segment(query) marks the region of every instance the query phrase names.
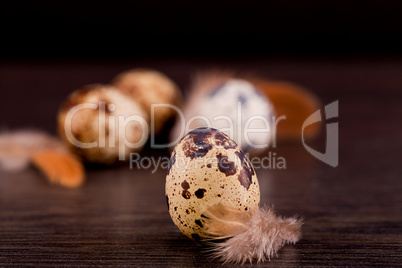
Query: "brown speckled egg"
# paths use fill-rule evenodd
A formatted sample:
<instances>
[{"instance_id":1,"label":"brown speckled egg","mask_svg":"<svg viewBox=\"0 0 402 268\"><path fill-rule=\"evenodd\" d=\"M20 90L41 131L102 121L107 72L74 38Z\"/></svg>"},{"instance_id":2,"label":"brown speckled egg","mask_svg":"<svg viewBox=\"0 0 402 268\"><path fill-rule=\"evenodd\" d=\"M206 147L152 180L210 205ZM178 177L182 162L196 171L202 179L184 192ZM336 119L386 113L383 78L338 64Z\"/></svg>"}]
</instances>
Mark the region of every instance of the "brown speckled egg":
<instances>
[{"instance_id":1,"label":"brown speckled egg","mask_svg":"<svg viewBox=\"0 0 402 268\"><path fill-rule=\"evenodd\" d=\"M58 115L58 132L62 139L70 150L84 159L89 162L107 164L115 163L118 160L126 160L130 152L141 150L148 137L148 116L140 105L133 99L111 86L97 84L93 84L77 90L70 94L61 106ZM127 123L123 123L119 118L123 119Z\"/></svg>"},{"instance_id":2,"label":"brown speckled egg","mask_svg":"<svg viewBox=\"0 0 402 268\"><path fill-rule=\"evenodd\" d=\"M182 97L181 92L178 87L170 78L158 71L149 69L133 69L122 73L116 76L113 81L113 85L122 91L131 96L140 103L151 119L151 104L167 104L179 107L182 101ZM156 107L154 110L154 116L153 121L155 128L155 134L161 131L167 121L177 114L172 108L166 107Z\"/></svg>"},{"instance_id":3,"label":"brown speckled egg","mask_svg":"<svg viewBox=\"0 0 402 268\"><path fill-rule=\"evenodd\" d=\"M258 181L255 171L247 157L234 141L222 132L212 128L198 128L186 134L176 146L172 153L166 179L166 186L165 190L169 212L173 221L183 234L192 239L197 240L204 237L204 222L203 213L210 206L220 203L243 210L247 210L253 207L259 207L260 193Z\"/></svg>"}]
</instances>

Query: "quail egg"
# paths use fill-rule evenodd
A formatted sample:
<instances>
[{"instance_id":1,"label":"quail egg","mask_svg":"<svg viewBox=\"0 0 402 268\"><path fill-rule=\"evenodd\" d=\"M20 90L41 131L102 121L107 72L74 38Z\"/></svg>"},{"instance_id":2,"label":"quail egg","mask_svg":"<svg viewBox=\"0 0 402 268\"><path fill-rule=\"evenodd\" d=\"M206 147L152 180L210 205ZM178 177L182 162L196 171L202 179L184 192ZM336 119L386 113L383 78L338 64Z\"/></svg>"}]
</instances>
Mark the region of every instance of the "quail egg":
<instances>
[{"instance_id":1,"label":"quail egg","mask_svg":"<svg viewBox=\"0 0 402 268\"><path fill-rule=\"evenodd\" d=\"M240 148L246 152L254 154L259 154L266 151L271 144L275 132L274 123L275 110L273 106L267 97L261 94L260 90L247 80L238 78L230 78L224 77L218 79L213 75L209 75L212 77L207 76L201 81L196 82L191 91L190 96L184 111L185 125L181 122L177 122L173 128L171 140L176 140L188 130L201 127L211 127L220 130L236 141ZM186 126L184 131L182 125Z\"/></svg>"},{"instance_id":2,"label":"quail egg","mask_svg":"<svg viewBox=\"0 0 402 268\"><path fill-rule=\"evenodd\" d=\"M84 159L89 162L105 164L115 163L118 160L126 160L130 152L141 150L143 146L148 138L149 129L148 122L148 116L141 106L133 99L111 86L98 84L92 84L84 87L71 93L60 107L58 114L58 132L62 139L70 150Z\"/></svg>"},{"instance_id":3,"label":"quail egg","mask_svg":"<svg viewBox=\"0 0 402 268\"><path fill-rule=\"evenodd\" d=\"M176 107L180 107L182 100L181 92L176 84L170 78L158 71L150 69L133 69L124 72L116 76L113 80L112 84L120 90L126 93L139 102L148 115L154 127L153 129L155 134L158 134L164 127L168 120L172 118L176 115L176 111L168 105ZM159 106L152 108L152 104L156 104Z\"/></svg>"},{"instance_id":4,"label":"quail egg","mask_svg":"<svg viewBox=\"0 0 402 268\"><path fill-rule=\"evenodd\" d=\"M203 239L205 229L203 212L209 207L219 203L244 211L258 207L260 202L260 191L256 173L248 158L237 144L225 134L216 129L210 128L198 128L186 134L176 146L172 152L166 180L165 192L170 215L173 221L183 234L195 240Z\"/></svg>"}]
</instances>

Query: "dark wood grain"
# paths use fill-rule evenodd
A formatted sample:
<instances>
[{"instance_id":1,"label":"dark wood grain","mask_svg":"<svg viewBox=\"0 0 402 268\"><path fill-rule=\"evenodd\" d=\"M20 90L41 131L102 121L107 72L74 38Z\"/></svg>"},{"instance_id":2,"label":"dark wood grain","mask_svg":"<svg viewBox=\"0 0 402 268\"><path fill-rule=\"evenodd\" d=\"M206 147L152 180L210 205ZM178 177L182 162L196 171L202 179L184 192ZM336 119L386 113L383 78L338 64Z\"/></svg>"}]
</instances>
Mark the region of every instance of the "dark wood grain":
<instances>
[{"instance_id":1,"label":"dark wood grain","mask_svg":"<svg viewBox=\"0 0 402 268\"><path fill-rule=\"evenodd\" d=\"M11 128L32 126L52 132L55 128L55 114L60 101L74 89L91 82L107 82L117 73L128 68L142 66L160 69L185 88L188 84L190 74L197 69L217 66L254 71L267 76L293 81L309 88L323 100L324 104L339 100L340 164L335 169L313 158L302 146L300 142L280 144L273 151L286 159L287 170L257 169L262 198L261 203L274 206L278 214L289 216L296 214L303 216L305 222L301 241L294 245L286 246L278 253L278 257L259 265L277 267L306 266L331 266L398 267L402 262L402 123L402 89L402 60L342 60L338 61L320 60L264 60L251 59L216 62L211 60L187 61L160 60L128 62L56 62L50 63L4 62L0 64L0 83L2 94L0 109L0 123ZM130 169L128 163L118 167L104 169L88 168L86 183L79 189L71 190L49 185L38 171L32 168L16 173L0 172L0 266L127 266L214 267L222 264L208 258L204 247L191 241L179 232L171 220L167 210L164 189L166 170L160 169L154 173L150 170ZM323 146L323 133L319 140L311 145L319 148ZM143 154L167 156L166 150Z\"/></svg>"}]
</instances>

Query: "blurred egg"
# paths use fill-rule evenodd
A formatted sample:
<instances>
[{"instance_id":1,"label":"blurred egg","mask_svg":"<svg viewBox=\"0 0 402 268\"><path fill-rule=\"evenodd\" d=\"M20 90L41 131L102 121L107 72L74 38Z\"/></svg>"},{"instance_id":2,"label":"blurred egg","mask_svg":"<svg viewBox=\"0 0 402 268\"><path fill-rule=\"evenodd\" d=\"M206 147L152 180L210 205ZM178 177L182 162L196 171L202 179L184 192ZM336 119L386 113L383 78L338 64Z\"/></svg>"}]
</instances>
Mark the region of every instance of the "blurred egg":
<instances>
[{"instance_id":1,"label":"blurred egg","mask_svg":"<svg viewBox=\"0 0 402 268\"><path fill-rule=\"evenodd\" d=\"M243 79L233 78L223 79L219 83L219 79L215 79L212 84L207 78L192 89L192 96L184 112L184 117L188 126L187 131L199 127L211 127L219 130L230 136L244 151L254 153L265 151L269 147L274 131L274 108L266 96L262 95L258 89L251 83ZM180 136L179 132L182 131L180 124L176 124L173 134L173 138ZM205 85L209 86L208 90Z\"/></svg>"},{"instance_id":2,"label":"blurred egg","mask_svg":"<svg viewBox=\"0 0 402 268\"><path fill-rule=\"evenodd\" d=\"M256 174L249 160L235 142L222 132L212 128L198 128L185 135L173 150L167 175L165 191L170 215L173 221L183 234L192 239L198 240L204 236L204 222L203 213L209 207L219 203L235 208L241 211L245 211L259 206L260 198L259 186Z\"/></svg>"},{"instance_id":3,"label":"blurred egg","mask_svg":"<svg viewBox=\"0 0 402 268\"><path fill-rule=\"evenodd\" d=\"M170 78L158 71L149 69L134 69L123 72L115 77L112 83L113 85L133 98L140 103L140 104L146 112L151 121L154 125L154 131L157 135L162 130L167 121L177 114L172 108L165 106L154 107L154 114L152 119L152 104L166 104L178 107L182 104L182 99L181 92L178 87Z\"/></svg>"},{"instance_id":4,"label":"blurred egg","mask_svg":"<svg viewBox=\"0 0 402 268\"><path fill-rule=\"evenodd\" d=\"M80 156L86 161L98 163L115 163L118 159L123 160L127 158L130 152L141 150L148 137L148 116L141 106L133 99L111 86L97 84L93 84L77 90L70 94L61 106L58 113L58 132L64 142L71 151Z\"/></svg>"}]
</instances>

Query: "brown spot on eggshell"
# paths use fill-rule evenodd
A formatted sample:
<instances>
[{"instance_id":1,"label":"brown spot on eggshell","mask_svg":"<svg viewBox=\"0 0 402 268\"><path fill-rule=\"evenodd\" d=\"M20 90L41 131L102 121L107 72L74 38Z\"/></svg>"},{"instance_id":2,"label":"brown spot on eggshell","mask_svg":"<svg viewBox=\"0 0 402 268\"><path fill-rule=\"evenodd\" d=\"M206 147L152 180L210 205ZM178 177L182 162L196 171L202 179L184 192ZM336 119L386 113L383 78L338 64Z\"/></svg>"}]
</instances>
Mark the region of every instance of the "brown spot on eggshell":
<instances>
[{"instance_id":1,"label":"brown spot on eggshell","mask_svg":"<svg viewBox=\"0 0 402 268\"><path fill-rule=\"evenodd\" d=\"M182 195L185 199L190 199L191 195L191 193L189 191L185 190L183 190Z\"/></svg>"},{"instance_id":2,"label":"brown spot on eggshell","mask_svg":"<svg viewBox=\"0 0 402 268\"><path fill-rule=\"evenodd\" d=\"M202 228L203 226L202 222L199 220L195 220L195 223Z\"/></svg>"},{"instance_id":3,"label":"brown spot on eggshell","mask_svg":"<svg viewBox=\"0 0 402 268\"><path fill-rule=\"evenodd\" d=\"M235 153L239 158L241 162L242 168L238 177L239 180L242 186L246 188L248 190L252 182L252 176L255 175L255 172L253 167L249 160L242 151L236 151Z\"/></svg>"},{"instance_id":4,"label":"brown spot on eggshell","mask_svg":"<svg viewBox=\"0 0 402 268\"><path fill-rule=\"evenodd\" d=\"M200 236L197 234L193 233L192 235L191 233L192 238L197 241L201 240L200 239Z\"/></svg>"},{"instance_id":5,"label":"brown spot on eggshell","mask_svg":"<svg viewBox=\"0 0 402 268\"><path fill-rule=\"evenodd\" d=\"M207 191L204 189L198 189L195 193L196 197L200 199L204 197L204 193Z\"/></svg>"},{"instance_id":6,"label":"brown spot on eggshell","mask_svg":"<svg viewBox=\"0 0 402 268\"><path fill-rule=\"evenodd\" d=\"M223 156L221 153L216 156L218 160L218 166L219 170L227 176L233 175L237 173L237 170L234 162L229 161L227 156Z\"/></svg>"},{"instance_id":7,"label":"brown spot on eggshell","mask_svg":"<svg viewBox=\"0 0 402 268\"><path fill-rule=\"evenodd\" d=\"M183 181L181 185L183 189L182 195L185 199L189 199L191 197L191 193L188 190L190 187L189 183L185 180L186 181Z\"/></svg>"},{"instance_id":8,"label":"brown spot on eggshell","mask_svg":"<svg viewBox=\"0 0 402 268\"><path fill-rule=\"evenodd\" d=\"M216 145L222 146L226 149L235 149L238 147L237 144L226 135L224 133L217 131L214 134L214 140Z\"/></svg>"},{"instance_id":9,"label":"brown spot on eggshell","mask_svg":"<svg viewBox=\"0 0 402 268\"><path fill-rule=\"evenodd\" d=\"M182 140L179 144L183 143L182 145L182 149L186 157L193 159L197 157L201 157L205 156L212 147L208 139L211 135L212 134L208 131L200 130L196 129L188 133Z\"/></svg>"},{"instance_id":10,"label":"brown spot on eggshell","mask_svg":"<svg viewBox=\"0 0 402 268\"><path fill-rule=\"evenodd\" d=\"M190 188L189 184L186 180L184 181L183 181L181 185L184 190L188 190Z\"/></svg>"},{"instance_id":11,"label":"brown spot on eggshell","mask_svg":"<svg viewBox=\"0 0 402 268\"><path fill-rule=\"evenodd\" d=\"M235 153L238 157L239 158L242 165L243 170L246 170L249 174L254 175L255 173L254 168L253 168L251 163L245 154L240 150L238 151L235 152Z\"/></svg>"},{"instance_id":12,"label":"brown spot on eggshell","mask_svg":"<svg viewBox=\"0 0 402 268\"><path fill-rule=\"evenodd\" d=\"M239 180L241 185L248 190L250 186L251 182L251 178L249 173L243 169L242 171L241 169L239 176L238 175L238 180Z\"/></svg>"}]
</instances>

